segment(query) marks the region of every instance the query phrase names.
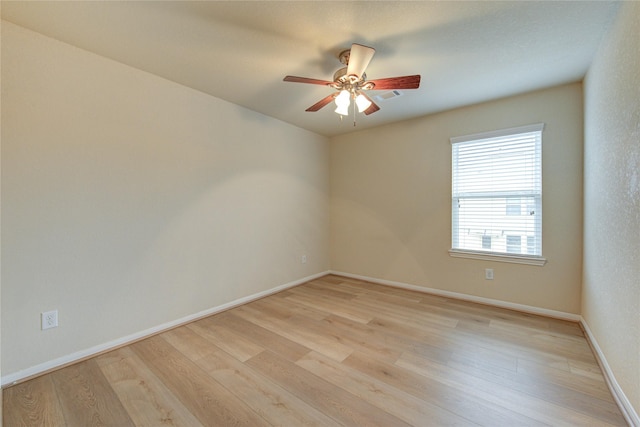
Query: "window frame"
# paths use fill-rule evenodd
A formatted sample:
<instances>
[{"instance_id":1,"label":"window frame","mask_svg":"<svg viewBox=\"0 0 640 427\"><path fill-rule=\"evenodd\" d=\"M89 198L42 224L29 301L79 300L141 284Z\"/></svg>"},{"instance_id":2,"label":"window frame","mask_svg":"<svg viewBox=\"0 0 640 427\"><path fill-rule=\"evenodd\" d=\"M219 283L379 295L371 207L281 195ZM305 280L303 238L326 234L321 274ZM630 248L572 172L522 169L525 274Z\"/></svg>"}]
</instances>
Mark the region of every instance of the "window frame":
<instances>
[{"instance_id":1,"label":"window frame","mask_svg":"<svg viewBox=\"0 0 640 427\"><path fill-rule=\"evenodd\" d=\"M453 162L454 144L492 138L496 138L513 135L532 132L540 132L540 164L542 161L542 133L544 129L544 123L539 123L530 125L474 134L450 138L452 159L451 186L452 190L451 194L452 198L451 225L451 247L449 251L450 256L454 257L504 262L524 264L539 266L545 265L547 260L541 255L533 255L529 253L528 239L524 239L527 244L527 249L526 253L518 253L496 252L489 250L474 250L458 248L453 248L455 219L454 217L455 209L453 205L455 201L453 190L453 179L454 167ZM540 243L542 243L542 212L540 208L540 230L539 234L540 238ZM541 205L542 202L542 188L539 195ZM542 165L539 173L542 175Z\"/></svg>"}]
</instances>

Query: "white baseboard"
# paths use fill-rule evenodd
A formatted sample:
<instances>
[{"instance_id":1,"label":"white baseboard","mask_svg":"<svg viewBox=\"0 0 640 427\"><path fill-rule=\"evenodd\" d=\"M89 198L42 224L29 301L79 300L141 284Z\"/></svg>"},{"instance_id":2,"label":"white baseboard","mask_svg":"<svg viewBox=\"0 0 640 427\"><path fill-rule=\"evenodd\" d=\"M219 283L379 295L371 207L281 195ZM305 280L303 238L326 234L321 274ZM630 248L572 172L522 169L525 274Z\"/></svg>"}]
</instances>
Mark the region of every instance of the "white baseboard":
<instances>
[{"instance_id":1,"label":"white baseboard","mask_svg":"<svg viewBox=\"0 0 640 427\"><path fill-rule=\"evenodd\" d=\"M613 396L625 419L630 426L640 427L640 417L633 407L618 383L598 343L585 320L581 317L580 323L583 329L591 347L593 350L599 365L603 373L608 386Z\"/></svg>"},{"instance_id":2,"label":"white baseboard","mask_svg":"<svg viewBox=\"0 0 640 427\"><path fill-rule=\"evenodd\" d=\"M331 271L332 274L389 286L411 290L455 299L468 301L503 308L565 320L577 322L581 321L581 316L577 314L569 313L520 304L454 292L431 288L399 282L380 279L348 273L336 271Z\"/></svg>"},{"instance_id":3,"label":"white baseboard","mask_svg":"<svg viewBox=\"0 0 640 427\"><path fill-rule=\"evenodd\" d=\"M605 357L589 327L585 320L579 315L508 302L469 295L392 281L336 271L331 271L331 274L366 281L373 283L396 287L441 296L505 308L560 319L579 322L585 332L586 338L593 350L596 358L600 366L608 386L627 423L633 427L640 427L640 418L618 383Z\"/></svg>"},{"instance_id":4,"label":"white baseboard","mask_svg":"<svg viewBox=\"0 0 640 427\"><path fill-rule=\"evenodd\" d=\"M297 280L251 295L169 322L108 342L45 362L17 372L11 373L1 377L0 383L2 387L11 385L64 366L123 346L188 323L270 295L301 284L329 274L329 272L325 271Z\"/></svg>"}]
</instances>

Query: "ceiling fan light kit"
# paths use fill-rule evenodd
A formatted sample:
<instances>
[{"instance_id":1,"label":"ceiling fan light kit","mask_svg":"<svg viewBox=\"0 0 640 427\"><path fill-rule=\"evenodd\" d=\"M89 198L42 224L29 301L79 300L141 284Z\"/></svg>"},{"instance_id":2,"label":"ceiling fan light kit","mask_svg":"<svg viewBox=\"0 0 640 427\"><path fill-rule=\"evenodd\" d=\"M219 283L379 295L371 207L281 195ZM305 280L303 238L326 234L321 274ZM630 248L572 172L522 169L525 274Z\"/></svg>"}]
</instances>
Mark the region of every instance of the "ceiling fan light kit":
<instances>
[{"instance_id":1,"label":"ceiling fan light kit","mask_svg":"<svg viewBox=\"0 0 640 427\"><path fill-rule=\"evenodd\" d=\"M339 91L327 96L305 110L311 112L318 111L333 100L336 106L335 112L341 116L348 116L349 108L352 98L354 102L354 127L355 125L355 111L356 105L359 112L369 115L381 109L364 91L375 90L418 89L420 84L420 75L415 75L387 78L367 81L365 70L375 53L374 48L354 43L351 48L343 51L338 56L339 61L346 65L335 72L332 81L293 76L285 76L284 81L328 86Z\"/></svg>"},{"instance_id":2,"label":"ceiling fan light kit","mask_svg":"<svg viewBox=\"0 0 640 427\"><path fill-rule=\"evenodd\" d=\"M343 116L348 115L348 108L350 104L350 98L351 94L346 90L343 89L335 98L335 103L337 107L335 110L335 112Z\"/></svg>"},{"instance_id":3,"label":"ceiling fan light kit","mask_svg":"<svg viewBox=\"0 0 640 427\"><path fill-rule=\"evenodd\" d=\"M358 107L358 111L362 113L363 112L367 110L372 104L372 100L371 102L367 97L362 94L358 94L355 99L355 102Z\"/></svg>"}]
</instances>

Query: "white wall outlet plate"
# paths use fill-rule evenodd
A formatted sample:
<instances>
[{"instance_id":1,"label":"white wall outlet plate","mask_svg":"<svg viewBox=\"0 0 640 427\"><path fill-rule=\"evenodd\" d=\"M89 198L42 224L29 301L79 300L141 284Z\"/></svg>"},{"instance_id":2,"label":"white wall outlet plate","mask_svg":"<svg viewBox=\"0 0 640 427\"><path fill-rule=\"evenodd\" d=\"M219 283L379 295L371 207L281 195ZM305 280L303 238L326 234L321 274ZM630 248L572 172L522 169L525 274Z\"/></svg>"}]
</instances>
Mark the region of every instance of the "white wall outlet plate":
<instances>
[{"instance_id":1,"label":"white wall outlet plate","mask_svg":"<svg viewBox=\"0 0 640 427\"><path fill-rule=\"evenodd\" d=\"M41 313L41 326L42 330L58 327L58 311L56 310Z\"/></svg>"},{"instance_id":2,"label":"white wall outlet plate","mask_svg":"<svg viewBox=\"0 0 640 427\"><path fill-rule=\"evenodd\" d=\"M488 280L493 280L494 278L494 273L493 269L485 269L485 279Z\"/></svg>"}]
</instances>

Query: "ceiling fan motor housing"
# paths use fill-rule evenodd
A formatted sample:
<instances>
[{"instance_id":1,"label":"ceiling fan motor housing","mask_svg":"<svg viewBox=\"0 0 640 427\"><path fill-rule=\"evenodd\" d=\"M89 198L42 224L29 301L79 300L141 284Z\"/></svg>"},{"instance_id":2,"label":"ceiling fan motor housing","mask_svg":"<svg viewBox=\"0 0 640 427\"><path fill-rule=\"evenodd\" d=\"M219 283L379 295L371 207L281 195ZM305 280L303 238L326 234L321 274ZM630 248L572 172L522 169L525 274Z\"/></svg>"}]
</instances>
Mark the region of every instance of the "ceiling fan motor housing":
<instances>
[{"instance_id":1,"label":"ceiling fan motor housing","mask_svg":"<svg viewBox=\"0 0 640 427\"><path fill-rule=\"evenodd\" d=\"M335 85L331 85L335 88L341 90L355 91L356 90L371 90L376 85L371 82L366 82L366 73L363 73L361 78L355 75L348 75L347 73L348 67L343 67L335 72L333 78Z\"/></svg>"},{"instance_id":2,"label":"ceiling fan motor housing","mask_svg":"<svg viewBox=\"0 0 640 427\"><path fill-rule=\"evenodd\" d=\"M349 60L350 58L350 54L351 50L350 49L346 49L341 52L340 53L338 56L339 59L342 64L347 65L348 65Z\"/></svg>"}]
</instances>

